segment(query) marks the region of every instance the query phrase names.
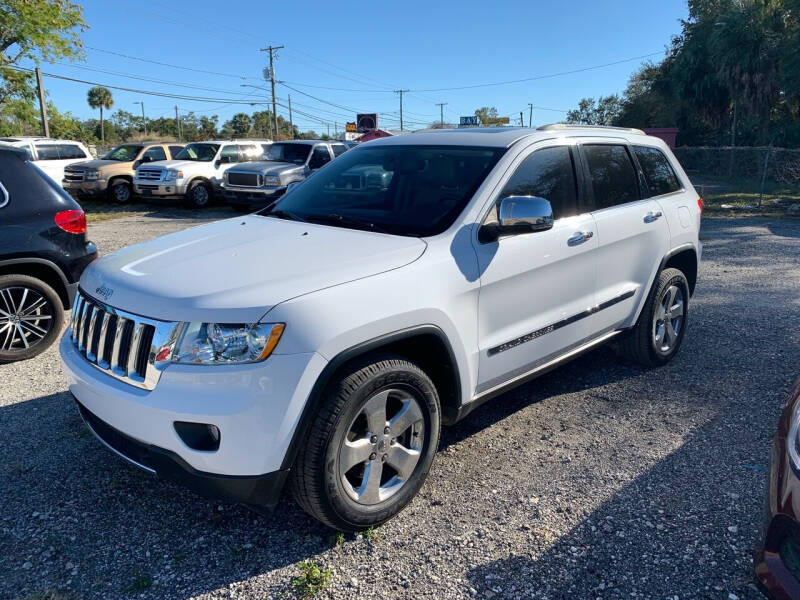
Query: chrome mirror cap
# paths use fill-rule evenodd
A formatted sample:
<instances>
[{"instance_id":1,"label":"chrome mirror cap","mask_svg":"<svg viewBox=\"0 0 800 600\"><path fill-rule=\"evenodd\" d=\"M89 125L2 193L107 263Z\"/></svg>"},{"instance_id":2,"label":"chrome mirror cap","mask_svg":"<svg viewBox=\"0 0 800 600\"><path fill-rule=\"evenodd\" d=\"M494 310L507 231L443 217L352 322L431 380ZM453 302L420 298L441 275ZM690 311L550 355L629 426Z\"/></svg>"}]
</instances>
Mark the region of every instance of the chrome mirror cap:
<instances>
[{"instance_id":1,"label":"chrome mirror cap","mask_svg":"<svg viewBox=\"0 0 800 600\"><path fill-rule=\"evenodd\" d=\"M535 196L509 196L502 199L498 205L497 209L498 223L501 229L510 228L518 228L523 232L542 231L553 227L553 214L550 202L543 198Z\"/></svg>"}]
</instances>

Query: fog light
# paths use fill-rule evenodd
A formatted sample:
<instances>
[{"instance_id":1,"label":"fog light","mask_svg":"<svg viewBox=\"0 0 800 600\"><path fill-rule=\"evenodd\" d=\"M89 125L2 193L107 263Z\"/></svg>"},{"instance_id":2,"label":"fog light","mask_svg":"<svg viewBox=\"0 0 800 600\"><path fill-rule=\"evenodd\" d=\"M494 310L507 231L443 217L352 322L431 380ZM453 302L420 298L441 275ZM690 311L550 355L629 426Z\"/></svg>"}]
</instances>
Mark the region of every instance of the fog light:
<instances>
[{"instance_id":1,"label":"fog light","mask_svg":"<svg viewBox=\"0 0 800 600\"><path fill-rule=\"evenodd\" d=\"M203 451L215 451L219 449L221 434L217 426L210 424L183 422L175 421L174 426L176 432L184 443L192 449Z\"/></svg>"}]
</instances>

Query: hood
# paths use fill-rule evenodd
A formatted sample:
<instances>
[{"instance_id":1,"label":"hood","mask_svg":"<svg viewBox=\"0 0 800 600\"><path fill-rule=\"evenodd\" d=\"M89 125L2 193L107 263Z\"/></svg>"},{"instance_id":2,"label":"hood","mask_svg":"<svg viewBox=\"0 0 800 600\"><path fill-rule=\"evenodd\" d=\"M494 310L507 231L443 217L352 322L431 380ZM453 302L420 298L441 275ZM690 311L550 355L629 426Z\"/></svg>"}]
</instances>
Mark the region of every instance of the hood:
<instances>
[{"instance_id":1,"label":"hood","mask_svg":"<svg viewBox=\"0 0 800 600\"><path fill-rule=\"evenodd\" d=\"M234 166L229 171L244 173L256 173L264 175L278 175L296 171L302 173L304 170L304 165L298 165L290 163L285 163L270 161L258 161L254 162L241 163Z\"/></svg>"},{"instance_id":2,"label":"hood","mask_svg":"<svg viewBox=\"0 0 800 600\"><path fill-rule=\"evenodd\" d=\"M142 163L138 168L162 168L167 169L172 168L178 170L186 170L201 166L213 165L213 161L204 162L188 160L176 160L172 160L154 161L155 162Z\"/></svg>"},{"instance_id":3,"label":"hood","mask_svg":"<svg viewBox=\"0 0 800 600\"><path fill-rule=\"evenodd\" d=\"M64 168L68 170L75 168L100 168L107 165L120 165L129 164L133 161L120 161L99 159L92 160L71 164Z\"/></svg>"},{"instance_id":4,"label":"hood","mask_svg":"<svg viewBox=\"0 0 800 600\"><path fill-rule=\"evenodd\" d=\"M419 239L250 215L195 227L129 247L96 260L86 270L81 279L81 287L90 295L97 297L96 290L105 286L105 300L110 306L151 318L174 321L256 322L274 305L295 297L404 266L420 257L427 245Z\"/></svg>"}]
</instances>

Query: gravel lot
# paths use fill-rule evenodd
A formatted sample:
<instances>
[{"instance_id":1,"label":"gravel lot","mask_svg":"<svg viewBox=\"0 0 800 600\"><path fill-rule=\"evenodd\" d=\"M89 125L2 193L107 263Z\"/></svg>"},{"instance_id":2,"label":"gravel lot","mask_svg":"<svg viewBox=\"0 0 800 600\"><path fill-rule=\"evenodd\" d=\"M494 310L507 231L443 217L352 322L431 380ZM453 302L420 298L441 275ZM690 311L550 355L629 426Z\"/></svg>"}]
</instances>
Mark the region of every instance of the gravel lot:
<instances>
[{"instance_id":1,"label":"gravel lot","mask_svg":"<svg viewBox=\"0 0 800 600\"><path fill-rule=\"evenodd\" d=\"M332 570L331 582L320 598L708 598L759 598L751 582L751 552L759 527L768 449L783 399L800 370L800 220L707 219L703 228L705 253L684 347L671 365L651 372L619 362L609 348L602 348L492 402L444 433L441 448L423 492L402 515L376 531L339 540L285 498L271 517L259 516L238 506L212 504L179 487L155 480L109 454L86 430L66 392L56 347L30 362L0 366L0 499L0 598L295 598L292 582L306 558ZM201 221L142 216L100 222L89 229L92 237L104 252Z\"/></svg>"}]
</instances>

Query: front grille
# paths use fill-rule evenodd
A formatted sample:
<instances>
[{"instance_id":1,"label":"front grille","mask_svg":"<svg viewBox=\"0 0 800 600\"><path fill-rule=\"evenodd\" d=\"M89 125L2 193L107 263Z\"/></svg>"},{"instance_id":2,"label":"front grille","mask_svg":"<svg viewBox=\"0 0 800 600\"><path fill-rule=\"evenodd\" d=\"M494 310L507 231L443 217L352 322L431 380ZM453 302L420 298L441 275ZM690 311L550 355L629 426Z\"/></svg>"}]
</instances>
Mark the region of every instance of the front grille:
<instances>
[{"instance_id":1,"label":"front grille","mask_svg":"<svg viewBox=\"0 0 800 600\"><path fill-rule=\"evenodd\" d=\"M80 291L76 296L72 311L70 335L73 343L81 354L93 365L116 378L138 387L150 390L154 388L162 371L169 363L180 328L177 323L150 319L115 309L100 302Z\"/></svg>"},{"instance_id":2,"label":"front grille","mask_svg":"<svg viewBox=\"0 0 800 600\"><path fill-rule=\"evenodd\" d=\"M160 168L139 168L136 174L136 178L142 180L151 180L158 181L162 180L164 170Z\"/></svg>"},{"instance_id":3,"label":"front grille","mask_svg":"<svg viewBox=\"0 0 800 600\"><path fill-rule=\"evenodd\" d=\"M158 190L159 186L158 185L146 184L137 184L140 189L145 190Z\"/></svg>"},{"instance_id":4,"label":"front grille","mask_svg":"<svg viewBox=\"0 0 800 600\"><path fill-rule=\"evenodd\" d=\"M80 182L84 180L84 170L65 170L65 174L64 177L66 181L75 182Z\"/></svg>"},{"instance_id":5,"label":"front grille","mask_svg":"<svg viewBox=\"0 0 800 600\"><path fill-rule=\"evenodd\" d=\"M254 187L260 187L261 183L261 175L254 173L246 173L230 172L227 173L228 183L232 185Z\"/></svg>"}]
</instances>

